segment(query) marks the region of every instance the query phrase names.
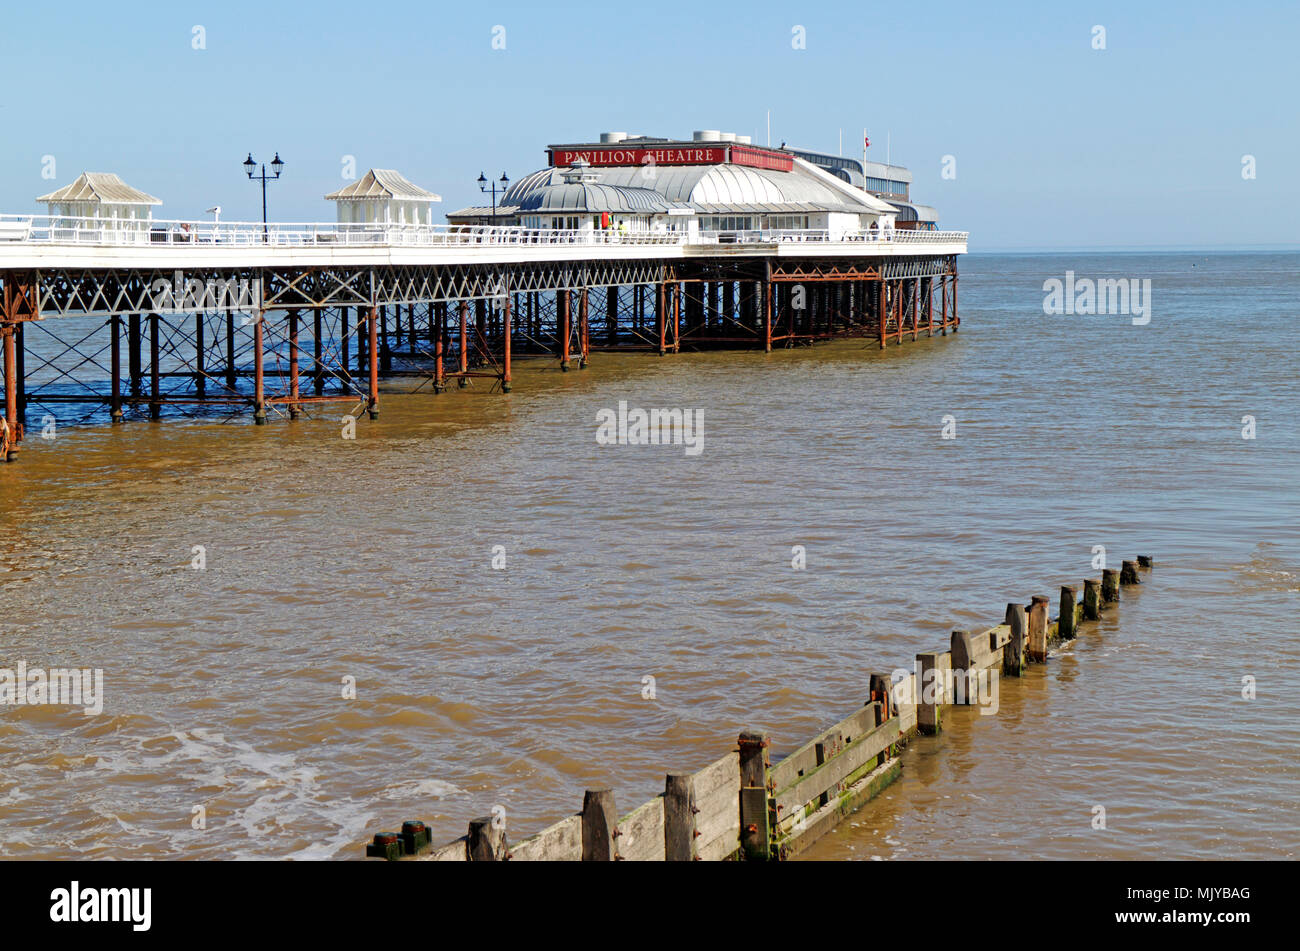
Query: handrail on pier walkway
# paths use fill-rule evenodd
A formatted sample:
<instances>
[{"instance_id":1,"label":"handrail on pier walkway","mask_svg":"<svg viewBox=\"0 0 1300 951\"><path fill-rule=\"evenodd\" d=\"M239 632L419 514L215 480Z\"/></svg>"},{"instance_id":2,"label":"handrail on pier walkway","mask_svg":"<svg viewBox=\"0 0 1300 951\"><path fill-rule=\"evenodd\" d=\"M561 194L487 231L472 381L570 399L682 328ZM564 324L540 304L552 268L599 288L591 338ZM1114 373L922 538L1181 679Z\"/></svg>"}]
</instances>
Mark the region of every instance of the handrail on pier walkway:
<instances>
[{"instance_id":1,"label":"handrail on pier walkway","mask_svg":"<svg viewBox=\"0 0 1300 951\"><path fill-rule=\"evenodd\" d=\"M418 247L563 245L580 246L638 245L643 246L775 245L789 243L893 245L935 245L967 241L968 232L898 229L851 231L816 229L779 229L697 232L693 237L686 231L555 230L502 226L435 225L368 223L280 223L82 218L39 215L0 215L0 243L120 247L184 246L197 248L228 247Z\"/></svg>"}]
</instances>

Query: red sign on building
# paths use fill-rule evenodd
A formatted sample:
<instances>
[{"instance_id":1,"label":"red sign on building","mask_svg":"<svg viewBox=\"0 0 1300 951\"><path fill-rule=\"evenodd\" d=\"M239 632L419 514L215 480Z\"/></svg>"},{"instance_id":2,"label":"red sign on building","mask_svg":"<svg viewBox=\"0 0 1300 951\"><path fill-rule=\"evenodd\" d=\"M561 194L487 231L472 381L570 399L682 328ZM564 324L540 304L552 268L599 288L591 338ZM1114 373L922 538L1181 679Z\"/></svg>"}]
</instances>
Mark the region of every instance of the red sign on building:
<instances>
[{"instance_id":1,"label":"red sign on building","mask_svg":"<svg viewBox=\"0 0 1300 951\"><path fill-rule=\"evenodd\" d=\"M607 166L673 165L720 164L726 162L726 147L674 147L655 148L556 149L551 151L551 166L566 167L579 160L584 160L594 167Z\"/></svg>"},{"instance_id":2,"label":"red sign on building","mask_svg":"<svg viewBox=\"0 0 1300 951\"><path fill-rule=\"evenodd\" d=\"M551 167L567 167L582 159L594 167L662 165L667 166L717 164L727 163L781 171L791 171L794 161L789 154L772 149L735 144L710 146L686 144L668 146L627 148L609 147L566 149L553 149L549 151Z\"/></svg>"},{"instance_id":3,"label":"red sign on building","mask_svg":"<svg viewBox=\"0 0 1300 951\"><path fill-rule=\"evenodd\" d=\"M767 149L738 145L732 145L730 149L730 162L733 164L780 171L791 171L793 167L793 157L784 153Z\"/></svg>"}]
</instances>

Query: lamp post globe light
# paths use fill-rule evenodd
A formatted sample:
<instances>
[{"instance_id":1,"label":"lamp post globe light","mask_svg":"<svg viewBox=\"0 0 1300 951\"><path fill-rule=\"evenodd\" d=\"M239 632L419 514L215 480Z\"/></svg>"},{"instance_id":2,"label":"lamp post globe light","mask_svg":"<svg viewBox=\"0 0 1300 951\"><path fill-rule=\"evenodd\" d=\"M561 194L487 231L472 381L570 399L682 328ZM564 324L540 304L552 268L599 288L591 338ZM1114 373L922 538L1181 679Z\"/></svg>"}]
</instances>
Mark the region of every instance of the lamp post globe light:
<instances>
[{"instance_id":1,"label":"lamp post globe light","mask_svg":"<svg viewBox=\"0 0 1300 951\"><path fill-rule=\"evenodd\" d=\"M250 180L262 182L262 214L264 229L264 244L268 239L266 186L267 182L279 179L285 164L279 156L277 151L271 164L272 175L268 177L265 163L261 167L260 174L254 175L258 168L258 164L249 153L247 158L242 164Z\"/></svg>"},{"instance_id":2,"label":"lamp post globe light","mask_svg":"<svg viewBox=\"0 0 1300 951\"><path fill-rule=\"evenodd\" d=\"M509 186L509 179L503 171L500 179L489 183L482 171L477 180L480 186L480 191L486 194L491 194L492 200L492 216L494 226L495 222L497 205L498 183L501 186L499 190L503 196Z\"/></svg>"}]
</instances>

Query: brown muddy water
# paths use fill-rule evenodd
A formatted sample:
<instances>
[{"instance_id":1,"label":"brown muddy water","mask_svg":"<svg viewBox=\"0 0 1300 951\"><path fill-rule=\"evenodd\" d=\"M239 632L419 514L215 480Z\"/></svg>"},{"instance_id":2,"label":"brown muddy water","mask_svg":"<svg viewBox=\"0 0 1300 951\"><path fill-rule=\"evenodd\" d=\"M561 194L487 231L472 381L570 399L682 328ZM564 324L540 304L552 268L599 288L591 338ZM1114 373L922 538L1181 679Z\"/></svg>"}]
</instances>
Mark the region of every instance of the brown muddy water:
<instances>
[{"instance_id":1,"label":"brown muddy water","mask_svg":"<svg viewBox=\"0 0 1300 951\"><path fill-rule=\"evenodd\" d=\"M1005 605L1089 576L1094 544L1117 560L1152 553L1157 570L1108 618L1020 682L1004 683L996 717L956 710L943 737L913 741L901 781L812 849L812 858L1294 858L1297 846L1300 542L1296 255L970 256L962 260L962 333L881 351L860 340L791 351L647 357L598 354L583 373L523 362L514 393L384 394L381 419L344 442L334 415L254 428L248 420L63 426L51 443L32 434L18 464L0 469L0 666L103 668L106 701L99 717L59 707L0 706L0 854L10 857L357 858L368 835L422 817L447 841L499 804L516 838L580 808L583 787L610 783L623 812L661 791L665 771L703 767L731 747L741 727L769 729L780 755L863 701L869 672L909 665L916 651L946 647L951 629L999 621ZM1152 278L1153 319L1042 315L1044 279L1081 276ZM595 414L619 404L704 410L704 448L598 445ZM807 548L807 570L791 569L794 545ZM194 545L206 548L206 569L190 569ZM947 414L956 418L957 439L939 438ZM656 677L656 700L642 699L643 676ZM1242 699L1242 677L1256 677L1256 699ZM1244 415L1256 417L1256 439L1241 438ZM1106 807L1107 829L1092 829L1095 805ZM343 699L342 680L355 677L356 699Z\"/></svg>"}]
</instances>

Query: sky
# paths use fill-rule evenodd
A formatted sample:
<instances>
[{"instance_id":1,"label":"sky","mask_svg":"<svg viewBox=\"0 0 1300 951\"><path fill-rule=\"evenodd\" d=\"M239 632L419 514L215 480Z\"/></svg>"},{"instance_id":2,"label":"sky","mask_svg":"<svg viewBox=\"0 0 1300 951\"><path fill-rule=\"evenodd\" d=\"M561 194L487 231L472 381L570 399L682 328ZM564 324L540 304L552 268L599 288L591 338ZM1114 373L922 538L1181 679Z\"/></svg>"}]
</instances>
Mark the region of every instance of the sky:
<instances>
[{"instance_id":1,"label":"sky","mask_svg":"<svg viewBox=\"0 0 1300 951\"><path fill-rule=\"evenodd\" d=\"M547 144L597 140L603 130L688 139L696 128L738 132L764 144L770 111L772 143L836 152L860 158L862 129L869 131L871 161L891 159L913 171L912 199L939 208L940 227L971 231L971 250L1300 247L1300 112L1300 2L1094 2L748 3L453 3L371 0L365 3L67 1L6 5L0 39L0 213L44 213L33 199L88 171L107 171L164 200L156 218L195 219L218 203L224 220L261 220L261 193L240 166L248 153L267 163L278 150L286 171L267 191L271 221L333 221L335 209L322 196L344 185L350 156L359 175L370 167L393 168L444 198L436 214L490 200L478 193L477 176L518 178L544 165Z\"/></svg>"}]
</instances>

